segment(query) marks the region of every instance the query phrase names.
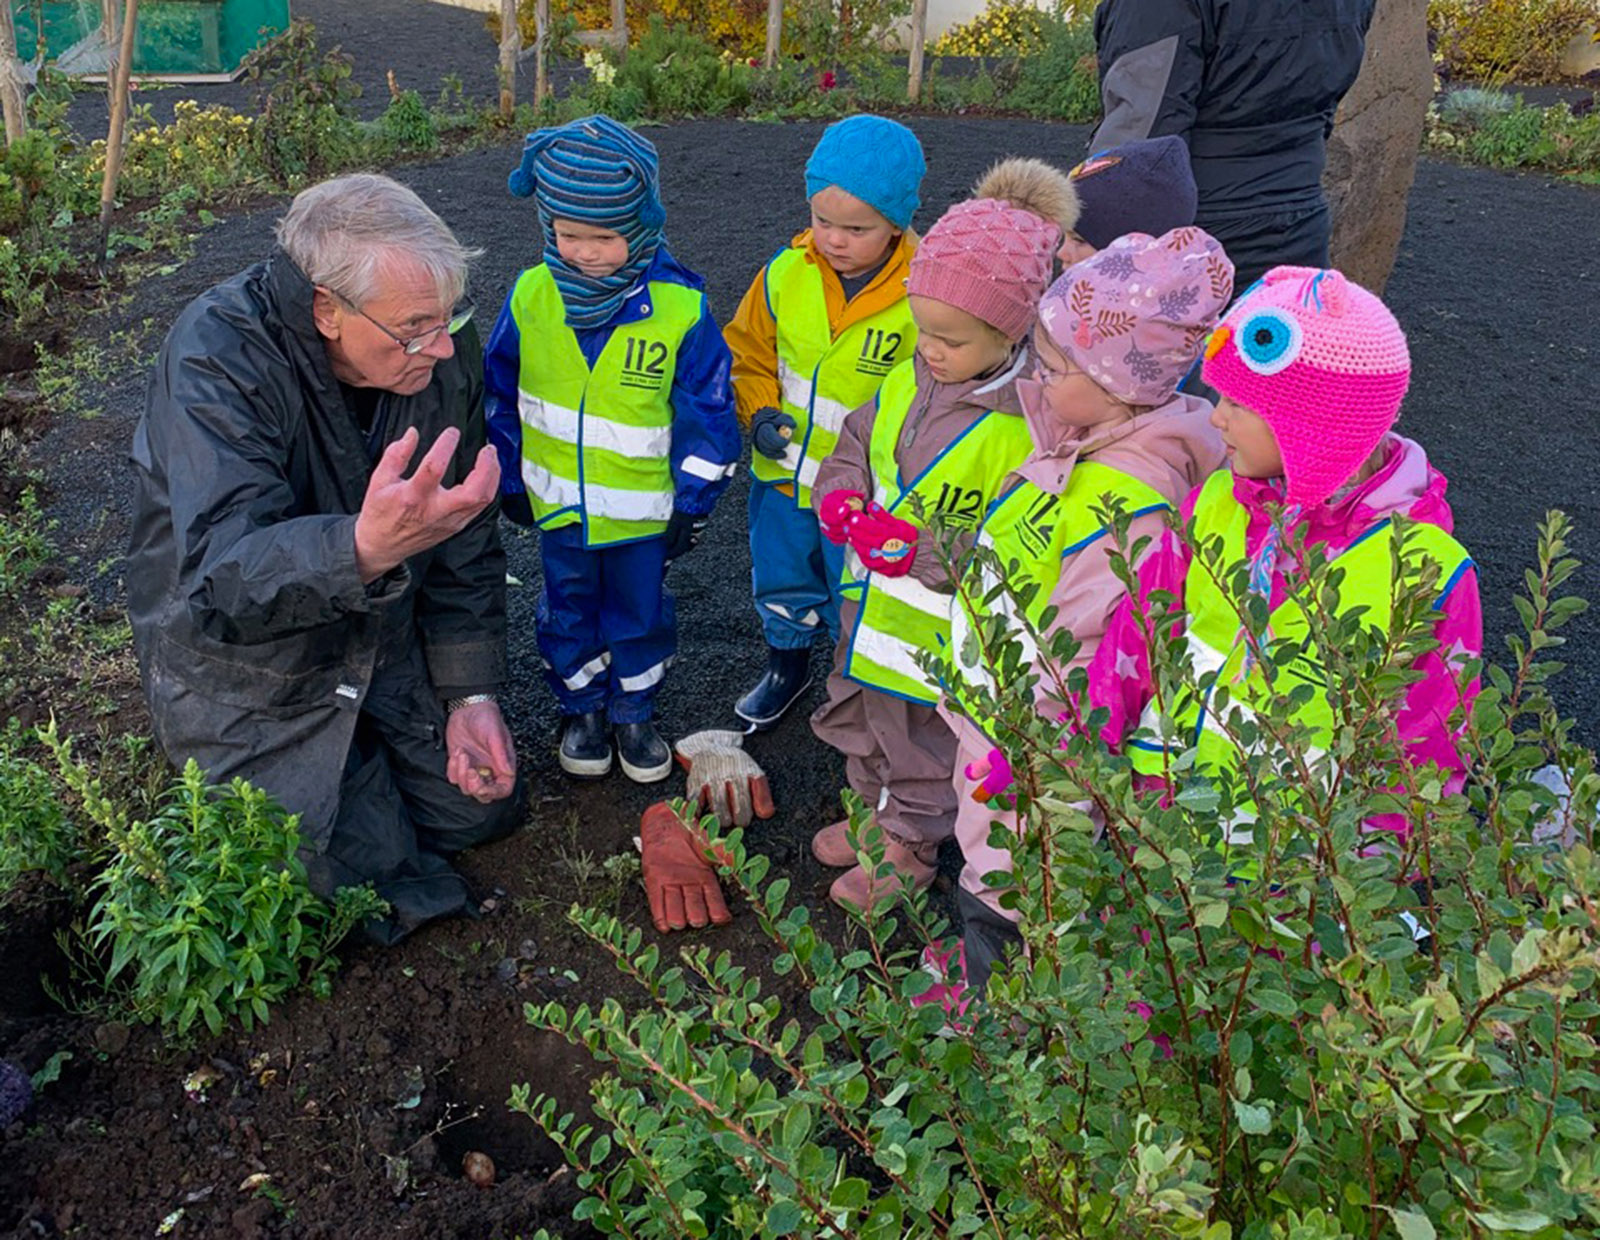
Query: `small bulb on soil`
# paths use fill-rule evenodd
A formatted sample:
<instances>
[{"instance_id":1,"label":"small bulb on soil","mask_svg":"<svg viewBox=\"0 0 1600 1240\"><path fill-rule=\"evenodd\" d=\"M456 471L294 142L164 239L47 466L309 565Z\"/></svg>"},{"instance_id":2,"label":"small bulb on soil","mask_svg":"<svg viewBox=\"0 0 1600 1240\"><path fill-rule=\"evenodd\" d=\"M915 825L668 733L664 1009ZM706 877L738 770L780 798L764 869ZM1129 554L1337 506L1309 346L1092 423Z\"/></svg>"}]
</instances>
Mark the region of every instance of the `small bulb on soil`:
<instances>
[{"instance_id":1,"label":"small bulb on soil","mask_svg":"<svg viewBox=\"0 0 1600 1240\"><path fill-rule=\"evenodd\" d=\"M496 1174L494 1162L487 1154L477 1151L469 1151L464 1156L462 1166L465 1177L476 1186L486 1188L494 1185Z\"/></svg>"}]
</instances>

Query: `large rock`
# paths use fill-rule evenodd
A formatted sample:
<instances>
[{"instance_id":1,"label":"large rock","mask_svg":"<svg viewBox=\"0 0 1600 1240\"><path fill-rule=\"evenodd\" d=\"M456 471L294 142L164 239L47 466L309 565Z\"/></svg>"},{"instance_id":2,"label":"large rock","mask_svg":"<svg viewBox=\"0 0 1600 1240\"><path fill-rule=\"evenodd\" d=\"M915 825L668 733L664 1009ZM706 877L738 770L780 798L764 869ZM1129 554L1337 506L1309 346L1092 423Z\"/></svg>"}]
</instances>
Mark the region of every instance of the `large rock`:
<instances>
[{"instance_id":1,"label":"large rock","mask_svg":"<svg viewBox=\"0 0 1600 1240\"><path fill-rule=\"evenodd\" d=\"M1427 42L1427 0L1378 0L1360 76L1340 106L1329 142L1324 184L1333 212L1332 263L1363 286L1381 292L1393 266L1404 229L1407 200L1412 185L1433 85L1432 64Z\"/></svg>"}]
</instances>

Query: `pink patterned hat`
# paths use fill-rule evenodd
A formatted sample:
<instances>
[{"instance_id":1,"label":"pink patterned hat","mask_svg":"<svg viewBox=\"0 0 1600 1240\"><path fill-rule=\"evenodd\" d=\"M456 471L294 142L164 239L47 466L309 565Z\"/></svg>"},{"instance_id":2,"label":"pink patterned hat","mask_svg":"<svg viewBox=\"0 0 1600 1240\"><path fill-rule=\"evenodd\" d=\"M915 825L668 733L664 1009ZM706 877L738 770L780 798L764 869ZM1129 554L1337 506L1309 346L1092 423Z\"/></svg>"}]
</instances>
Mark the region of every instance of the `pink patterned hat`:
<instances>
[{"instance_id":1,"label":"pink patterned hat","mask_svg":"<svg viewBox=\"0 0 1600 1240\"><path fill-rule=\"evenodd\" d=\"M1131 406L1155 406L1168 402L1199 356L1202 345L1232 293L1233 267L1219 242L1197 227L1174 228L1159 238L1131 232L1064 272L1044 295L1039 308L1039 321L1054 343L1101 388Z\"/></svg>"},{"instance_id":2,"label":"pink patterned hat","mask_svg":"<svg viewBox=\"0 0 1600 1240\"><path fill-rule=\"evenodd\" d=\"M1288 501L1305 506L1317 505L1332 495L1357 472L1395 422L1410 379L1410 359L1404 331L1380 299L1335 270L1282 266L1270 270L1229 312L1206 345L1203 379L1224 396L1261 416L1273 431L1285 464Z\"/></svg>"},{"instance_id":3,"label":"pink patterned hat","mask_svg":"<svg viewBox=\"0 0 1600 1240\"><path fill-rule=\"evenodd\" d=\"M1061 241L1060 227L1030 211L996 199L972 199L954 204L920 241L911 262L907 284L907 292L950 304L991 325L1012 341L1020 340L1030 327L1039 298L1049 282L1055 252Z\"/></svg>"}]
</instances>

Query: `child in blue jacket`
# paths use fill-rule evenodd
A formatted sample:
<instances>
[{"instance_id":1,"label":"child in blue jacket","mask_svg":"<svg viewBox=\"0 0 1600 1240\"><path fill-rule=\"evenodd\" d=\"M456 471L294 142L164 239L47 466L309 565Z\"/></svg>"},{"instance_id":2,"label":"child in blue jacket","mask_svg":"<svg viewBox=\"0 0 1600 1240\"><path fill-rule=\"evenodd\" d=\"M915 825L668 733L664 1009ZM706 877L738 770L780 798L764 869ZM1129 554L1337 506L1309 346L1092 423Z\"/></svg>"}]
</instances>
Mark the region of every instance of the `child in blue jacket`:
<instances>
[{"instance_id":1,"label":"child in blue jacket","mask_svg":"<svg viewBox=\"0 0 1600 1240\"><path fill-rule=\"evenodd\" d=\"M708 309L703 280L672 257L664 242L656 150L649 142L606 116L594 116L531 134L508 186L517 197L535 197L544 241L543 262L521 273L485 347L485 416L502 464L502 509L511 520L539 528L544 581L537 614L539 646L563 717L558 753L564 771L592 779L610 772L613 740L625 775L642 783L666 778L672 754L653 723L653 703L677 647L673 601L663 584L667 564L692 549L736 467L741 441L730 381L730 353Z\"/></svg>"}]
</instances>

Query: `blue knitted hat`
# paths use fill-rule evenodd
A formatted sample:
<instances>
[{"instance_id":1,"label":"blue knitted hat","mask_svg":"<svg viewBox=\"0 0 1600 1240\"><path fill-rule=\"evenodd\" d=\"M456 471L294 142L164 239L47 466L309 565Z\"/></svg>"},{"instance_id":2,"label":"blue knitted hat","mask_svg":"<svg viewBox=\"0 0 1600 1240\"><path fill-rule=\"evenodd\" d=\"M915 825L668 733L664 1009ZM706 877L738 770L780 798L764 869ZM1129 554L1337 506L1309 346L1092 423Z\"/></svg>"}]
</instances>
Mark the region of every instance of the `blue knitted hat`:
<instances>
[{"instance_id":1,"label":"blue knitted hat","mask_svg":"<svg viewBox=\"0 0 1600 1240\"><path fill-rule=\"evenodd\" d=\"M870 205L900 230L906 229L920 203L919 188L927 168L918 138L905 126L877 115L859 114L836 122L827 127L806 165L806 187L808 199L832 185Z\"/></svg>"},{"instance_id":2,"label":"blue knitted hat","mask_svg":"<svg viewBox=\"0 0 1600 1240\"><path fill-rule=\"evenodd\" d=\"M1106 249L1115 239L1134 232L1157 236L1195 223L1198 197L1188 146L1180 136L1166 136L1131 141L1093 155L1071 171L1070 178L1079 198L1080 212L1073 231L1098 250Z\"/></svg>"},{"instance_id":3,"label":"blue knitted hat","mask_svg":"<svg viewBox=\"0 0 1600 1240\"><path fill-rule=\"evenodd\" d=\"M520 165L508 177L509 192L519 197L535 197L544 238L544 256L561 294L568 324L575 328L598 327L609 321L651 264L661 243L665 216L659 195L658 157L652 143L607 116L595 115L527 135ZM557 218L615 231L628 240L628 261L615 272L603 277L586 276L560 258L553 226Z\"/></svg>"}]
</instances>

